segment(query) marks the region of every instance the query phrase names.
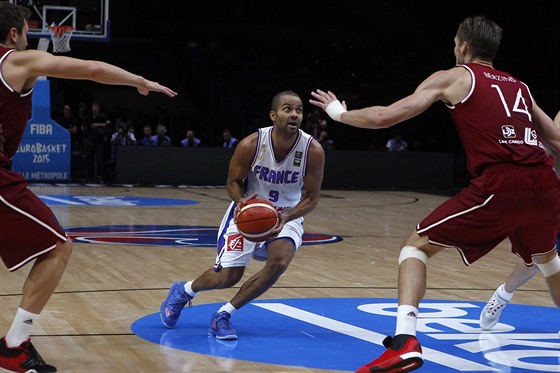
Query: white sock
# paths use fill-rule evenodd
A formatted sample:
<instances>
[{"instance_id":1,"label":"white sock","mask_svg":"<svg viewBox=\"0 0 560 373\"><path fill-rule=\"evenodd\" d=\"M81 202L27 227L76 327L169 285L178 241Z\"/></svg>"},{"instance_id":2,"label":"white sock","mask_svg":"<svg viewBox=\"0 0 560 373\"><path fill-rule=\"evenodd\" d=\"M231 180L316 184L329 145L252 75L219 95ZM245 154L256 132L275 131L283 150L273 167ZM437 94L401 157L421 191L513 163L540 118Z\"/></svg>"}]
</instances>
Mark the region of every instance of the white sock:
<instances>
[{"instance_id":1,"label":"white sock","mask_svg":"<svg viewBox=\"0 0 560 373\"><path fill-rule=\"evenodd\" d=\"M501 300L503 300L507 302L511 301L512 298L514 293L510 293L505 290L505 284L503 284L498 287L497 292L498 295ZM499 302L503 304L505 303Z\"/></svg>"},{"instance_id":2,"label":"white sock","mask_svg":"<svg viewBox=\"0 0 560 373\"><path fill-rule=\"evenodd\" d=\"M21 308L18 308L13 322L11 327L6 336L5 340L8 347L15 347L20 346L22 342L26 341L30 337L31 331L34 325L38 321L39 315L28 312Z\"/></svg>"},{"instance_id":3,"label":"white sock","mask_svg":"<svg viewBox=\"0 0 560 373\"><path fill-rule=\"evenodd\" d=\"M395 336L401 334L406 334L416 336L417 318L419 313L417 308L413 306L407 305L399 305L397 311L397 324L396 329Z\"/></svg>"},{"instance_id":4,"label":"white sock","mask_svg":"<svg viewBox=\"0 0 560 373\"><path fill-rule=\"evenodd\" d=\"M228 302L228 303L222 306L218 311L218 313L224 311L228 312L229 314L233 316L233 315L237 310L232 306L230 302Z\"/></svg>"},{"instance_id":5,"label":"white sock","mask_svg":"<svg viewBox=\"0 0 560 373\"><path fill-rule=\"evenodd\" d=\"M192 285L193 281L188 281L184 286L184 288L187 294L194 298L196 294L197 293L192 290Z\"/></svg>"}]
</instances>

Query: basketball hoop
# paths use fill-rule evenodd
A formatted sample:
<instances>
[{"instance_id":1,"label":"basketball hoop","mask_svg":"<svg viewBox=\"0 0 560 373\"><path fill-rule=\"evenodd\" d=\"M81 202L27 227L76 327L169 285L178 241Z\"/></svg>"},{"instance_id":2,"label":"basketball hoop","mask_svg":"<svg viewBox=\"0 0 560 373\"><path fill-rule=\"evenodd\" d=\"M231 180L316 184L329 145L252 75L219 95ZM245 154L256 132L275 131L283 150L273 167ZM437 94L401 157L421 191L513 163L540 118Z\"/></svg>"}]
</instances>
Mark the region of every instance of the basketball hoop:
<instances>
[{"instance_id":1,"label":"basketball hoop","mask_svg":"<svg viewBox=\"0 0 560 373\"><path fill-rule=\"evenodd\" d=\"M70 40L73 33L75 29L71 26L64 26L52 25L47 27L52 38L53 43L53 53L62 53L70 51Z\"/></svg>"}]
</instances>

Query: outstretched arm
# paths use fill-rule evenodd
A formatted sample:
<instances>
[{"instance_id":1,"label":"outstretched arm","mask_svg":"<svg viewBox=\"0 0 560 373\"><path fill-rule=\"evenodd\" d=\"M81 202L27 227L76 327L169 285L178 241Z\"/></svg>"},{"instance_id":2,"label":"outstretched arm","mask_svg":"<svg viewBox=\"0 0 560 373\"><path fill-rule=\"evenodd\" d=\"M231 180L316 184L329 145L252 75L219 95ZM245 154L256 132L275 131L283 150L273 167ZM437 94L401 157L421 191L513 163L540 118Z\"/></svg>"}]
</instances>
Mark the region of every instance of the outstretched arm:
<instances>
[{"instance_id":1,"label":"outstretched arm","mask_svg":"<svg viewBox=\"0 0 560 373\"><path fill-rule=\"evenodd\" d=\"M309 100L310 103L323 109L333 119L352 126L362 128L386 128L416 116L428 109L436 101L441 100L445 102L456 103L466 95L470 81L464 79L465 74L469 74L464 69L456 67L449 70L436 72L421 83L412 94L399 100L388 106L372 106L357 110L347 111L345 103L338 100L333 92L319 90L310 93L314 99Z\"/></svg>"},{"instance_id":2,"label":"outstretched arm","mask_svg":"<svg viewBox=\"0 0 560 373\"><path fill-rule=\"evenodd\" d=\"M19 91L31 88L38 76L44 76L71 79L80 79L91 80L103 84L132 86L136 88L140 94L146 95L150 92L160 92L172 97L178 95L173 90L116 66L101 61L85 60L62 56L55 56L47 52L35 50L27 50L14 53L4 62L8 64L3 72L8 75L7 79L13 88Z\"/></svg>"}]
</instances>

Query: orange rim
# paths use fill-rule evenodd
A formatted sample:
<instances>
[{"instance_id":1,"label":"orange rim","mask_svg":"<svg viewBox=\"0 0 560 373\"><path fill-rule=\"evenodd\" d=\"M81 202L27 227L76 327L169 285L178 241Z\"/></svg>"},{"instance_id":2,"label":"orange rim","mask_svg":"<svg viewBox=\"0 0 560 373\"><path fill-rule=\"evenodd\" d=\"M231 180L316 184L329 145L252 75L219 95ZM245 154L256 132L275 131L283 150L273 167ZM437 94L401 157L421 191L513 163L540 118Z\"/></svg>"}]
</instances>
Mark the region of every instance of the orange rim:
<instances>
[{"instance_id":1,"label":"orange rim","mask_svg":"<svg viewBox=\"0 0 560 373\"><path fill-rule=\"evenodd\" d=\"M70 26L48 26L48 27L49 30L53 30L55 35L59 37L65 34L65 33L74 31L74 27Z\"/></svg>"}]
</instances>

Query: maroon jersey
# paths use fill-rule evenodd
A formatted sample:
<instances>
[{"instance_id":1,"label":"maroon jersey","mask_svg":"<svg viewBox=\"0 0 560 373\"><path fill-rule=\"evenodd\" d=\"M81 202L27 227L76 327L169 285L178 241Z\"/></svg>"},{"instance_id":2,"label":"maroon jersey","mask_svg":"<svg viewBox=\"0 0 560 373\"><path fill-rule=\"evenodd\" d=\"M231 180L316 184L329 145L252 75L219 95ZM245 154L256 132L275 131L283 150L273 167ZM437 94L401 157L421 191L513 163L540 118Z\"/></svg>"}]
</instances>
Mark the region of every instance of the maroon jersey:
<instances>
[{"instance_id":1,"label":"maroon jersey","mask_svg":"<svg viewBox=\"0 0 560 373\"><path fill-rule=\"evenodd\" d=\"M11 160L16 153L24 133L31 109L31 90L23 93L17 92L7 83L2 72L2 66L4 62L15 50L0 46L0 122L2 126L2 135L7 139L0 154L0 257L10 271L14 271L36 258L55 249L58 241L64 242L68 239L66 234L49 208L33 193L27 187L27 180L20 174L11 170Z\"/></svg>"},{"instance_id":2,"label":"maroon jersey","mask_svg":"<svg viewBox=\"0 0 560 373\"><path fill-rule=\"evenodd\" d=\"M469 265L485 255L505 239L509 239L512 251L523 259L527 265L533 264L533 256L544 255L555 250L557 233L560 222L560 185L542 145L538 141L532 121L533 101L527 86L510 75L479 64L460 65L471 73L472 85L468 95L457 105L448 107L464 146L467 156L469 171L475 177L468 186L439 206L417 225L417 234L428 237L430 243L445 247L454 247L460 252L465 264Z\"/></svg>"},{"instance_id":3,"label":"maroon jersey","mask_svg":"<svg viewBox=\"0 0 560 373\"><path fill-rule=\"evenodd\" d=\"M2 64L7 56L16 50L0 46L0 122L2 125L2 134L6 139L4 146L4 152L0 156L0 164L4 167L11 168L11 160L17 151L27 124L31 109L32 90L23 93L17 92L7 84L2 74Z\"/></svg>"},{"instance_id":4,"label":"maroon jersey","mask_svg":"<svg viewBox=\"0 0 560 373\"><path fill-rule=\"evenodd\" d=\"M519 165L524 166L547 164L548 160L542 145L538 140L532 118L533 99L527 86L519 80L504 72L496 70L491 67L473 63L461 65L470 72L472 79L472 85L469 94L458 104L448 107L465 150L469 172L474 176L479 176L484 169L489 166L503 164Z\"/></svg>"}]
</instances>

